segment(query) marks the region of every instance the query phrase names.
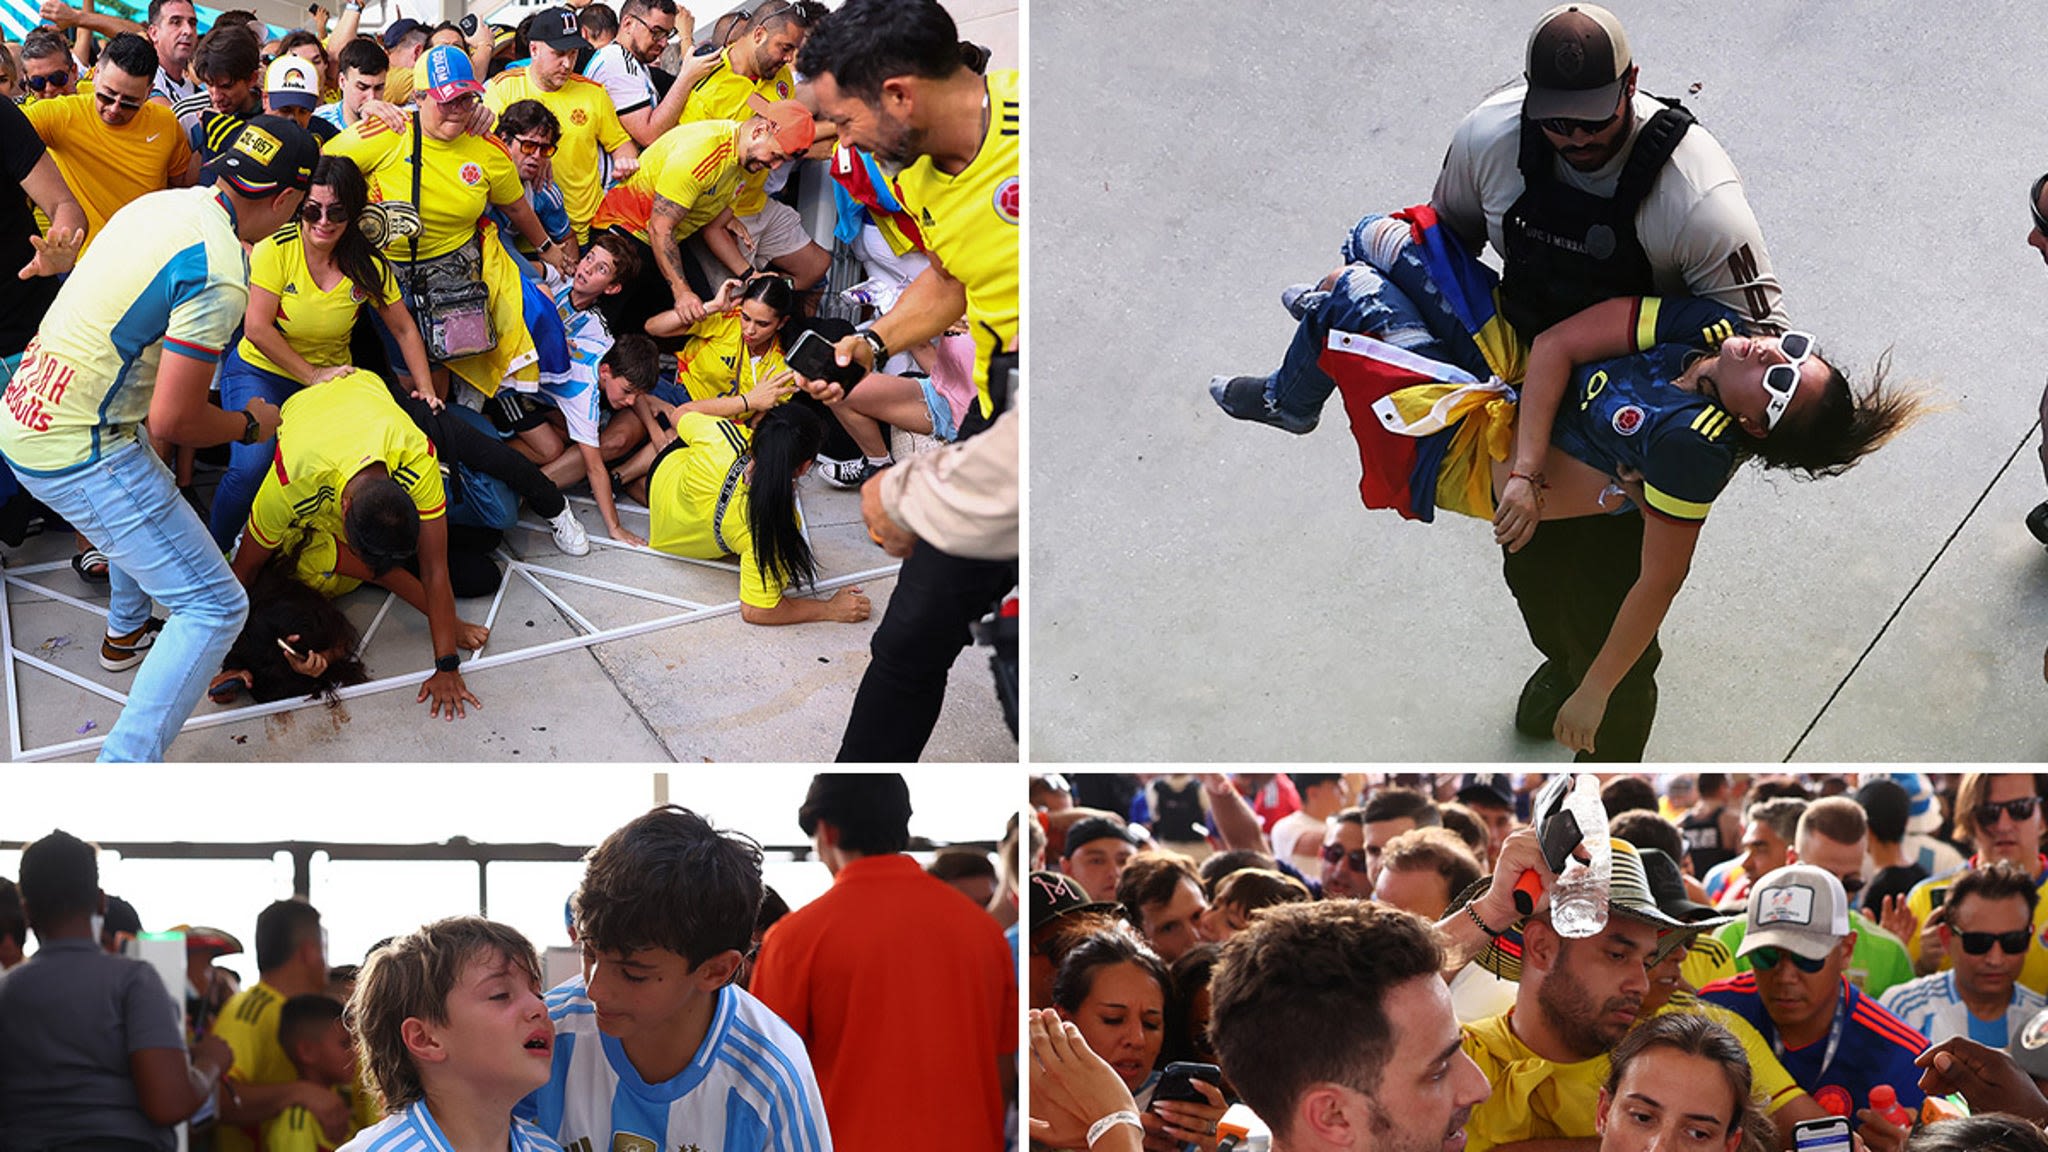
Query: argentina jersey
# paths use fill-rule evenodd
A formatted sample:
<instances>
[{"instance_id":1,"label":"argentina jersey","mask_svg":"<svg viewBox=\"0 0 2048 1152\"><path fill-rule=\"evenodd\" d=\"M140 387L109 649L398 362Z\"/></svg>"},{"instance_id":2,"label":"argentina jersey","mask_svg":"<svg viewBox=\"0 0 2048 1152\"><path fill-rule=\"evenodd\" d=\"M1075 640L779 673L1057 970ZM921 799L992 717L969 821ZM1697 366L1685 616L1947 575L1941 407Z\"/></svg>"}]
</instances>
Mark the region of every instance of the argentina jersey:
<instances>
[{"instance_id":1,"label":"argentina jersey","mask_svg":"<svg viewBox=\"0 0 2048 1152\"><path fill-rule=\"evenodd\" d=\"M595 445L607 414L598 378L598 367L614 345L614 338L607 322L596 308L577 310L571 299L573 282L549 268L546 283L562 322L571 364L566 373L541 372L539 376L539 393L563 412L572 441Z\"/></svg>"},{"instance_id":2,"label":"argentina jersey","mask_svg":"<svg viewBox=\"0 0 2048 1152\"><path fill-rule=\"evenodd\" d=\"M635 1070L617 1039L602 1034L580 976L548 992L547 1001L556 1036L550 1082L521 1102L514 1112L555 1137L566 1152L714 1152L830 1152L831 1142L820 1094L802 1039L747 991L731 986L720 990L708 1032L691 1063L670 1080L649 1085Z\"/></svg>"},{"instance_id":3,"label":"argentina jersey","mask_svg":"<svg viewBox=\"0 0 2048 1152\"><path fill-rule=\"evenodd\" d=\"M1672 520L1701 521L1735 469L1739 431L1730 415L1708 397L1678 388L1674 382L1701 353L1711 353L1737 331L1738 314L1712 300L1689 298L1644 298L1638 302L1635 354L1576 367L1553 426L1552 443L1571 456L1613 477L1624 467L1641 473L1648 510Z\"/></svg>"},{"instance_id":4,"label":"argentina jersey","mask_svg":"<svg viewBox=\"0 0 2048 1152\"><path fill-rule=\"evenodd\" d=\"M454 1146L441 1131L424 1101L417 1101L360 1133L341 1148L338 1152L453 1152ZM514 1117L508 1152L560 1152L560 1145L532 1124Z\"/></svg>"}]
</instances>

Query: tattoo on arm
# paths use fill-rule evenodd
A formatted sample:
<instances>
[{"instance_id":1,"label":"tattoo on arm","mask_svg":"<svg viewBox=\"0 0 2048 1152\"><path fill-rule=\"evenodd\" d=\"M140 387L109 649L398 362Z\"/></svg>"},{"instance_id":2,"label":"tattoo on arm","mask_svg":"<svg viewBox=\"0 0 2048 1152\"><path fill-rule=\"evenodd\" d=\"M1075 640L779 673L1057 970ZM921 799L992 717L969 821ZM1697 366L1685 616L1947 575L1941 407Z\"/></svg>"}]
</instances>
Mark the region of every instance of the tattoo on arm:
<instances>
[{"instance_id":1,"label":"tattoo on arm","mask_svg":"<svg viewBox=\"0 0 2048 1152\"><path fill-rule=\"evenodd\" d=\"M683 219L684 212L681 206L657 193L650 215L649 226L649 241L656 255L658 265L665 279L672 283L684 275L680 246L675 235L675 226Z\"/></svg>"}]
</instances>

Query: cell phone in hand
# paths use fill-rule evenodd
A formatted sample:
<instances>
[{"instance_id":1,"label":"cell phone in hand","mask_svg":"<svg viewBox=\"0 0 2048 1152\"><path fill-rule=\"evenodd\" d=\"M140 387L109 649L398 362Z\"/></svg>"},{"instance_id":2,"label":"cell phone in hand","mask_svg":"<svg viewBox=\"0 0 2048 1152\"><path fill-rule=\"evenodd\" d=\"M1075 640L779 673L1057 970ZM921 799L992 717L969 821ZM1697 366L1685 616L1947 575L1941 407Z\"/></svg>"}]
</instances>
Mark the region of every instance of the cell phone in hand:
<instances>
[{"instance_id":1,"label":"cell phone in hand","mask_svg":"<svg viewBox=\"0 0 2048 1152\"><path fill-rule=\"evenodd\" d=\"M474 36L478 30L479 18L475 13L464 15L458 22L458 27L465 37Z\"/></svg>"},{"instance_id":2,"label":"cell phone in hand","mask_svg":"<svg viewBox=\"0 0 2048 1152\"><path fill-rule=\"evenodd\" d=\"M1849 1122L1845 1117L1832 1116L1824 1118L1802 1121L1795 1125L1795 1152L1851 1152L1852 1146Z\"/></svg>"},{"instance_id":3,"label":"cell phone in hand","mask_svg":"<svg viewBox=\"0 0 2048 1152\"><path fill-rule=\"evenodd\" d=\"M1220 1069L1215 1065L1195 1062L1175 1061L1167 1066L1152 1096L1152 1102L1167 1101L1207 1103L1209 1099L1195 1088L1192 1081L1199 1080L1213 1086L1219 1085L1221 1081Z\"/></svg>"},{"instance_id":4,"label":"cell phone in hand","mask_svg":"<svg viewBox=\"0 0 2048 1152\"><path fill-rule=\"evenodd\" d=\"M833 343L813 330L805 332L787 352L785 361L799 374L809 379L837 383L849 389L868 373L857 363L841 366L837 363Z\"/></svg>"}]
</instances>

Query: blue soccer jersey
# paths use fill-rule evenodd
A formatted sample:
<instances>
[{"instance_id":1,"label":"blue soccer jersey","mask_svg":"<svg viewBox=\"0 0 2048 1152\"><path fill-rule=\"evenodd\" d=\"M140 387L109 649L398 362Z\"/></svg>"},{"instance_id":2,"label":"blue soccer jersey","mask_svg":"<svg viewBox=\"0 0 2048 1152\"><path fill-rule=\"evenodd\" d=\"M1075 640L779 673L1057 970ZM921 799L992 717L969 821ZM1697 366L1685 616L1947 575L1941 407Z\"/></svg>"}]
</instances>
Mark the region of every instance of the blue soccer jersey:
<instances>
[{"instance_id":1,"label":"blue soccer jersey","mask_svg":"<svg viewBox=\"0 0 2048 1152\"><path fill-rule=\"evenodd\" d=\"M547 1001L556 1036L550 1082L521 1103L514 1111L554 1136L567 1152L661 1152L692 1147L723 1152L830 1152L831 1142L821 1098L804 1044L792 1029L748 992L734 986L720 990L711 1026L690 1065L668 1081L649 1085L634 1069L618 1040L602 1034L580 977L549 991Z\"/></svg>"},{"instance_id":2,"label":"blue soccer jersey","mask_svg":"<svg viewBox=\"0 0 2048 1152\"><path fill-rule=\"evenodd\" d=\"M1553 426L1552 443L1573 457L1613 476L1624 466L1642 473L1648 510L1674 520L1700 521L1730 478L1737 463L1738 430L1731 416L1707 396L1682 390L1673 383L1699 354L1712 352L1738 331L1739 314L1708 299L1647 297L1636 301L1636 354L1584 365L1575 370Z\"/></svg>"},{"instance_id":3,"label":"blue soccer jersey","mask_svg":"<svg viewBox=\"0 0 2048 1152\"><path fill-rule=\"evenodd\" d=\"M424 1101L417 1101L359 1133L337 1152L453 1152L453 1144L443 1135ZM514 1118L508 1152L561 1152L560 1145L529 1122Z\"/></svg>"},{"instance_id":4,"label":"blue soccer jersey","mask_svg":"<svg viewBox=\"0 0 2048 1152\"><path fill-rule=\"evenodd\" d=\"M1784 1047L1763 1003L1754 971L1746 973L1710 984L1700 991L1700 998L1738 1013L1772 1044L1785 1070L1826 1110L1846 1117L1869 1105L1870 1090L1879 1085L1892 1086L1899 1104L1917 1113L1924 1099L1914 1059L1929 1046L1925 1037L1844 979L1831 1033L1801 1048Z\"/></svg>"}]
</instances>

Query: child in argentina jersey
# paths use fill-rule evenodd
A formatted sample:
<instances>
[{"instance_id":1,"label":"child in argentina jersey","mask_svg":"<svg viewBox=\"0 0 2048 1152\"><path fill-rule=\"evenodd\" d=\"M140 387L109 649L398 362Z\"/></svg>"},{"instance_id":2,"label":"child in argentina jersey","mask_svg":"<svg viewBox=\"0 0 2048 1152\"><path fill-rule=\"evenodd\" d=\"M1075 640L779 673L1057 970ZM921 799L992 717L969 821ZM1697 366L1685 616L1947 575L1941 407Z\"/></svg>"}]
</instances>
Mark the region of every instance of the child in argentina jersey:
<instances>
[{"instance_id":1,"label":"child in argentina jersey","mask_svg":"<svg viewBox=\"0 0 2048 1152\"><path fill-rule=\"evenodd\" d=\"M1640 473L1648 512L1683 521L1701 521L1740 461L1733 418L1711 396L1679 388L1675 382L1701 354L1714 352L1737 331L1738 313L1708 298L1644 298L1633 301L1635 354L1585 364L1574 370L1551 431L1551 444L1608 476Z\"/></svg>"},{"instance_id":2,"label":"child in argentina jersey","mask_svg":"<svg viewBox=\"0 0 2048 1152\"><path fill-rule=\"evenodd\" d=\"M340 1152L454 1152L454 1145L442 1132L429 1110L426 1100L418 1100L358 1134ZM531 1123L514 1117L510 1134L509 1152L561 1152L560 1145Z\"/></svg>"},{"instance_id":3,"label":"child in argentina jersey","mask_svg":"<svg viewBox=\"0 0 2048 1152\"><path fill-rule=\"evenodd\" d=\"M618 1040L603 1034L580 976L555 987L546 998L556 1034L550 1082L516 1106L515 1117L531 1120L558 1140L565 1152L653 1152L692 1147L723 1152L830 1152L832 1144L819 1090L801 1038L751 994L733 985L719 990L711 1026L691 1063L670 1080L651 1085L641 1078Z\"/></svg>"}]
</instances>

